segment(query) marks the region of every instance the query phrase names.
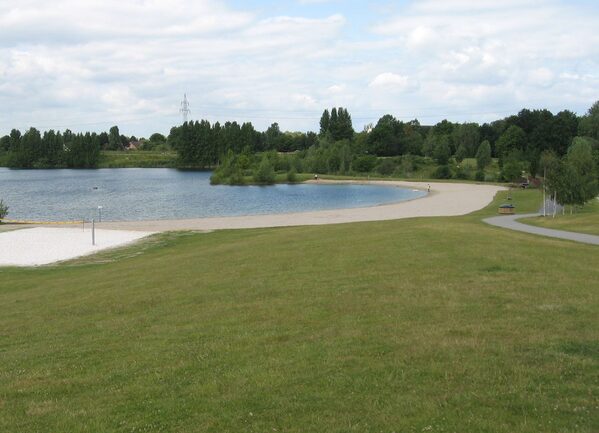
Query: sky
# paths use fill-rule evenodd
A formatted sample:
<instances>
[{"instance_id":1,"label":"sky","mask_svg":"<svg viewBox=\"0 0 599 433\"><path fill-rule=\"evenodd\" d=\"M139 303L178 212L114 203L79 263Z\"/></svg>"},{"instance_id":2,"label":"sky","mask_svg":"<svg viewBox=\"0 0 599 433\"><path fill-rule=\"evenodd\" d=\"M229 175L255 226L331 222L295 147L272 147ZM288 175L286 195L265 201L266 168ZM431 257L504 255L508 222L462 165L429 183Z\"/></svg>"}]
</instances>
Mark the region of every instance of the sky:
<instances>
[{"instance_id":1,"label":"sky","mask_svg":"<svg viewBox=\"0 0 599 433\"><path fill-rule=\"evenodd\" d=\"M41 130L103 131L116 124L124 134L148 137L155 132L167 134L171 127L181 123L180 102L187 93L193 120L252 122L260 131L277 121L283 130L317 130L322 110L338 105L348 108L357 131L387 113L401 120L419 119L422 124L433 124L445 118L456 122L497 120L525 108L547 108L554 112L568 109L582 115L599 97L599 2L592 0L421 0L417 1L289 0L275 1L159 0L0 0L0 134L33 126Z\"/></svg>"}]
</instances>

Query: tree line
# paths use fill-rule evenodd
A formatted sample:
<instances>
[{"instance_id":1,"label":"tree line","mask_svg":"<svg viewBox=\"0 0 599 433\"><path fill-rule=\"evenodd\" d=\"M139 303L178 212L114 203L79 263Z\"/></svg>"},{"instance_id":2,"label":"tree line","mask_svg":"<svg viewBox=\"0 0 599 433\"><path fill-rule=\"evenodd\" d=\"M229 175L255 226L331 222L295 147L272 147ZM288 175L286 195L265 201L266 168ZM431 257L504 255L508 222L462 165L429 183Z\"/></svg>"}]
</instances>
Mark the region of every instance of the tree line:
<instances>
[{"instance_id":1,"label":"tree line","mask_svg":"<svg viewBox=\"0 0 599 433\"><path fill-rule=\"evenodd\" d=\"M9 135L0 138L0 149L6 156L6 165L15 168L55 168L59 167L82 168L91 168L97 165L100 154L100 143L97 133L81 133L75 134L68 130L63 132L47 131L42 134L36 128L31 128L23 134L14 128Z\"/></svg>"},{"instance_id":2,"label":"tree line","mask_svg":"<svg viewBox=\"0 0 599 433\"><path fill-rule=\"evenodd\" d=\"M212 124L206 120L186 122L171 129L167 140L170 146L178 152L182 165L207 168L217 166L230 151L235 154L246 153L254 153L275 150L281 152L291 152L305 149L318 144L318 136L312 132L281 132L278 123L274 123L264 132L258 132L250 122L238 123L234 121L221 124L217 122Z\"/></svg>"},{"instance_id":3,"label":"tree line","mask_svg":"<svg viewBox=\"0 0 599 433\"><path fill-rule=\"evenodd\" d=\"M551 151L560 157L566 154L575 136L583 136L599 140L599 103L595 103L586 115L580 117L567 110L554 114L547 110L522 110L517 114L489 123L456 123L445 120L431 126L424 126L416 119L404 122L389 114L383 116L374 124L369 125L359 133L353 129L351 115L344 107L325 109L321 117L319 133L282 132L276 122L263 132L256 131L250 122L243 123L231 122L210 124L207 120L191 122L172 128L167 140L170 145L179 152L181 158L187 165L214 166L231 150L235 153L241 153L245 148L254 153L272 150L280 152L303 151L315 146L347 140L356 154L371 155L382 157L409 155L430 157L444 162L446 155L459 161L475 157L482 143L491 150L491 156L499 159L500 166L516 162L518 166L534 175L538 174L540 154L545 151Z\"/></svg>"},{"instance_id":4,"label":"tree line","mask_svg":"<svg viewBox=\"0 0 599 433\"><path fill-rule=\"evenodd\" d=\"M517 114L489 123L455 123L444 120L432 126L422 126L417 119L403 122L388 114L383 116L373 125L367 125L362 132L354 132L349 112L343 108L326 109L321 116L319 135L294 133L296 137L304 137L299 146L281 147L276 140L266 140L267 134L253 133L254 140L236 140L220 142L205 134L202 146L211 147L209 163L218 167L213 176L214 183L243 184L251 178L254 182L263 183L275 176L255 176L259 172L287 172L292 179L298 173L358 174L375 172L381 175L397 175L407 177L421 165L431 160L438 164L432 176L441 179L448 178L503 181L516 181L525 174L533 176L546 174L552 192L561 204L579 204L597 195L599 170L599 101L583 117L566 110L554 114L547 110L522 110ZM492 162L493 158L497 158L501 177L488 179L485 170ZM192 155L191 148L198 152L195 161L201 161L202 148L188 135L186 153ZM460 163L467 158L475 158L477 171L471 175ZM197 123L172 129L169 142L173 134L199 127ZM210 124L203 122L204 131L210 131ZM269 130L278 130L278 125L274 124ZM182 145L175 146L181 153ZM245 124L248 132L254 130ZM211 131L220 131L219 125Z\"/></svg>"},{"instance_id":5,"label":"tree line","mask_svg":"<svg viewBox=\"0 0 599 433\"><path fill-rule=\"evenodd\" d=\"M276 122L262 132L257 131L251 123L192 121L173 127L167 137L158 133L152 134L149 140L140 139L142 149L175 149L178 153L181 167L212 168L221 165L229 155L252 154L272 151L279 152L296 152L298 170L320 173L337 173L362 172L375 169L381 173L387 173L399 167L406 171L424 158L433 159L439 166L433 176L440 178L468 178L470 174L461 172L460 162L466 158L477 158L478 166L476 178L483 181L485 167L491 163L491 158L497 158L501 169L501 180L512 181L524 172L539 175L541 155L550 151L557 159L565 157L576 137L588 140L594 162L598 160L599 122L599 100L581 117L567 110L554 114L548 110L522 110L518 113L489 123L457 123L443 120L434 125L421 125L417 119L403 122L388 113L359 132L354 130L350 113L346 108L338 107L324 110L320 119L318 133L282 131ZM97 165L100 150L124 150L130 141L137 141L136 137L128 137L120 133L115 125L108 132L75 134L69 131L61 132L47 131L42 134L33 128L22 134L17 129L0 139L0 156L11 167L93 167ZM377 160L377 156L391 158L391 161Z\"/></svg>"},{"instance_id":6,"label":"tree line","mask_svg":"<svg viewBox=\"0 0 599 433\"><path fill-rule=\"evenodd\" d=\"M168 149L167 138L159 133L152 134L149 140L143 139L138 140L134 135L130 137L120 134L118 126L112 126L108 132L97 132L74 133L68 129L63 132L51 130L42 133L35 128L31 128L23 133L14 128L8 135L0 137L0 160L4 165L14 168L95 168L99 162L101 150L111 150L118 151L125 150L131 142L141 143L141 147L146 150L161 149Z\"/></svg>"}]
</instances>

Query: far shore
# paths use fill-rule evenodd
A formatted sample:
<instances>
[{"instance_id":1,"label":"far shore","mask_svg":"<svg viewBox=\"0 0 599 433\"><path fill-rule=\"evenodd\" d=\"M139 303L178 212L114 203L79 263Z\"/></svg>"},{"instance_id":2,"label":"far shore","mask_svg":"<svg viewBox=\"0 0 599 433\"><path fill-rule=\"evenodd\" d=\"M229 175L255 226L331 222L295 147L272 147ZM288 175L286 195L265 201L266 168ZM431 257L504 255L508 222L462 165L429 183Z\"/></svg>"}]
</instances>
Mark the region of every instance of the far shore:
<instances>
[{"instance_id":1,"label":"far shore","mask_svg":"<svg viewBox=\"0 0 599 433\"><path fill-rule=\"evenodd\" d=\"M132 230L148 232L160 232L182 230L208 231L212 230L258 228L348 223L356 222L391 220L416 217L453 216L464 215L483 208L491 202L498 191L506 190L501 186L488 184L456 183L439 183L396 181L340 180L323 180L311 180L307 183L332 184L362 184L396 186L427 191L430 184L430 193L424 197L407 201L369 207L337 209L279 214L269 214L244 216L162 220L101 222L97 224L97 228L119 230Z\"/></svg>"}]
</instances>

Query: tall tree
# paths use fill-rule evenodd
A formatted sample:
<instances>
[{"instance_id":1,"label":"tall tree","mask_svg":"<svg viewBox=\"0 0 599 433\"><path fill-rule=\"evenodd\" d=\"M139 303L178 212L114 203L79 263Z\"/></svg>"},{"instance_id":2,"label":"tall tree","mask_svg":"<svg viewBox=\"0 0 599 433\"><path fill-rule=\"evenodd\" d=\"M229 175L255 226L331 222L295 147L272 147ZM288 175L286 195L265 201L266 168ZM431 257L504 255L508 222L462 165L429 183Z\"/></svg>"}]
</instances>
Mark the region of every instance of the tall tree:
<instances>
[{"instance_id":1,"label":"tall tree","mask_svg":"<svg viewBox=\"0 0 599 433\"><path fill-rule=\"evenodd\" d=\"M589 109L587 113L580 121L578 135L590 137L599 140L599 101L596 101Z\"/></svg>"},{"instance_id":2,"label":"tall tree","mask_svg":"<svg viewBox=\"0 0 599 433\"><path fill-rule=\"evenodd\" d=\"M492 162L491 153L491 148L490 144L488 140L484 140L480 145L477 151L476 156L477 166L479 170L483 170Z\"/></svg>"},{"instance_id":3,"label":"tall tree","mask_svg":"<svg viewBox=\"0 0 599 433\"><path fill-rule=\"evenodd\" d=\"M117 150L122 149L122 145L118 126L112 126L109 131L108 142L108 149L111 150Z\"/></svg>"},{"instance_id":4,"label":"tall tree","mask_svg":"<svg viewBox=\"0 0 599 433\"><path fill-rule=\"evenodd\" d=\"M526 145L526 135L524 131L520 126L512 125L501 135L497 141L496 145L496 149L497 155L500 159L501 162L507 154L515 150L523 151Z\"/></svg>"},{"instance_id":5,"label":"tall tree","mask_svg":"<svg viewBox=\"0 0 599 433\"><path fill-rule=\"evenodd\" d=\"M321 117L320 122L320 134L318 135L322 136L326 135L330 128L330 115L328 109L325 109Z\"/></svg>"}]
</instances>

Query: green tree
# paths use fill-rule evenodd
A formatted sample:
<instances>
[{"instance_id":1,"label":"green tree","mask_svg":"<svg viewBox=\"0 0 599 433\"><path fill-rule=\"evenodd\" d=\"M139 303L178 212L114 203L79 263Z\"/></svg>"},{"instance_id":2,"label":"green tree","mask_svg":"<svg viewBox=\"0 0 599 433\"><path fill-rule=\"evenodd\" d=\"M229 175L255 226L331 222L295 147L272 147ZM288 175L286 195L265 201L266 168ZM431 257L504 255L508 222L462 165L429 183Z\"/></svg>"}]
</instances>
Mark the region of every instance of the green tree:
<instances>
[{"instance_id":1,"label":"green tree","mask_svg":"<svg viewBox=\"0 0 599 433\"><path fill-rule=\"evenodd\" d=\"M281 139L282 133L278 124L275 122L266 130L265 135L265 146L266 150L278 149Z\"/></svg>"},{"instance_id":2,"label":"green tree","mask_svg":"<svg viewBox=\"0 0 599 433\"><path fill-rule=\"evenodd\" d=\"M526 145L526 135L523 129L512 124L499 138L496 144L496 149L497 155L503 163L503 161L506 155L515 150L523 151Z\"/></svg>"},{"instance_id":3,"label":"green tree","mask_svg":"<svg viewBox=\"0 0 599 433\"><path fill-rule=\"evenodd\" d=\"M8 152L10 148L10 136L6 135L1 138L0 139L0 153Z\"/></svg>"},{"instance_id":4,"label":"green tree","mask_svg":"<svg viewBox=\"0 0 599 433\"><path fill-rule=\"evenodd\" d=\"M469 153L465 144L461 143L458 147L456 151L455 156L456 161L461 162L467 157Z\"/></svg>"},{"instance_id":5,"label":"green tree","mask_svg":"<svg viewBox=\"0 0 599 433\"><path fill-rule=\"evenodd\" d=\"M578 134L582 136L590 137L595 139L599 139L599 101L596 101L589 109L586 115L580 120Z\"/></svg>"},{"instance_id":6,"label":"green tree","mask_svg":"<svg viewBox=\"0 0 599 433\"><path fill-rule=\"evenodd\" d=\"M380 175L386 176L391 175L396 169L396 165L392 159L390 158L385 158L377 165L376 170Z\"/></svg>"},{"instance_id":7,"label":"green tree","mask_svg":"<svg viewBox=\"0 0 599 433\"><path fill-rule=\"evenodd\" d=\"M480 143L480 129L478 124L474 123L465 123L454 127L452 134L452 140L458 151L462 146L462 153L465 156L461 159L468 157L473 157Z\"/></svg>"},{"instance_id":8,"label":"green tree","mask_svg":"<svg viewBox=\"0 0 599 433\"><path fill-rule=\"evenodd\" d=\"M395 119L392 115L388 114L381 117L368 135L367 140L367 147L370 154L381 156L394 156L402 154L403 123Z\"/></svg>"},{"instance_id":9,"label":"green tree","mask_svg":"<svg viewBox=\"0 0 599 433\"><path fill-rule=\"evenodd\" d=\"M111 150L122 150L123 148L121 141L119 130L118 126L112 126L109 131L108 142L108 149Z\"/></svg>"},{"instance_id":10,"label":"green tree","mask_svg":"<svg viewBox=\"0 0 599 433\"><path fill-rule=\"evenodd\" d=\"M274 183L275 179L275 174L273 166L270 160L266 154L265 154L262 159L259 165L257 170L254 174L254 181L258 183L266 184L270 184Z\"/></svg>"},{"instance_id":11,"label":"green tree","mask_svg":"<svg viewBox=\"0 0 599 433\"><path fill-rule=\"evenodd\" d=\"M593 153L591 145L583 139L575 140L569 149L565 159L566 165L571 168L569 175L570 185L572 189L568 194L571 200L569 204L582 205L597 196L599 192L595 164L593 158Z\"/></svg>"},{"instance_id":12,"label":"green tree","mask_svg":"<svg viewBox=\"0 0 599 433\"><path fill-rule=\"evenodd\" d=\"M330 128L330 115L328 109L325 109L321 117L320 122L320 136L322 136L326 135Z\"/></svg>"},{"instance_id":13,"label":"green tree","mask_svg":"<svg viewBox=\"0 0 599 433\"><path fill-rule=\"evenodd\" d=\"M166 138L163 134L159 133L154 133L149 137L149 141L154 145L166 144Z\"/></svg>"},{"instance_id":14,"label":"green tree","mask_svg":"<svg viewBox=\"0 0 599 433\"><path fill-rule=\"evenodd\" d=\"M367 173L372 171L376 165L377 159L374 155L363 155L363 156L356 157L352 163L352 169L358 172Z\"/></svg>"},{"instance_id":15,"label":"green tree","mask_svg":"<svg viewBox=\"0 0 599 433\"><path fill-rule=\"evenodd\" d=\"M433 157L439 165L446 165L451 157L451 152L448 137L444 135L440 137L435 145L433 153Z\"/></svg>"},{"instance_id":16,"label":"green tree","mask_svg":"<svg viewBox=\"0 0 599 433\"><path fill-rule=\"evenodd\" d=\"M477 151L476 155L477 167L479 170L483 170L492 162L491 153L491 148L490 144L488 140L484 140L480 145Z\"/></svg>"},{"instance_id":17,"label":"green tree","mask_svg":"<svg viewBox=\"0 0 599 433\"><path fill-rule=\"evenodd\" d=\"M526 169L528 164L523 158L522 151L518 150L514 150L504 157L504 162L502 168L501 174L504 180L509 181L515 181L521 178Z\"/></svg>"}]
</instances>

